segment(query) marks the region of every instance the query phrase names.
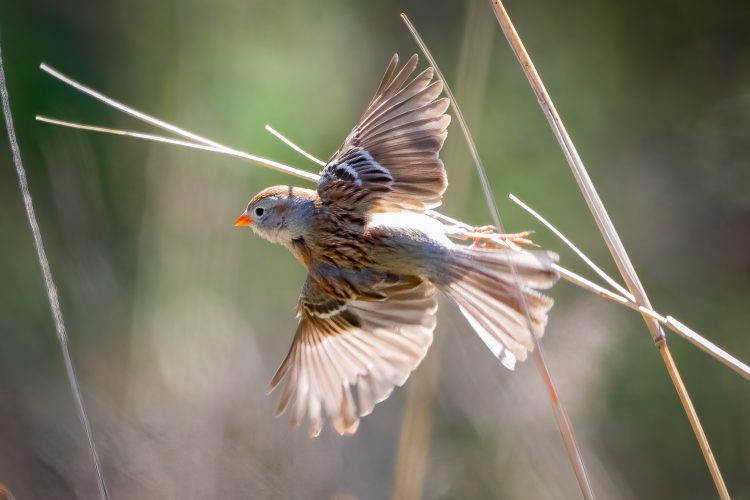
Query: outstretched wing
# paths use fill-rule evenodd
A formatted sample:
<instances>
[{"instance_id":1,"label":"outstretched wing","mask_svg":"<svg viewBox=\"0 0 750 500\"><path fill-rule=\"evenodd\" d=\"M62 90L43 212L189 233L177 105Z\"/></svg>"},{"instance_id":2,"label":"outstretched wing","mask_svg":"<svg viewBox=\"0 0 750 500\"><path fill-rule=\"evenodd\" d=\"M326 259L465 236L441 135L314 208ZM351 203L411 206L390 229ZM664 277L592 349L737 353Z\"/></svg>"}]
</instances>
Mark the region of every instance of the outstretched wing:
<instances>
[{"instance_id":1,"label":"outstretched wing","mask_svg":"<svg viewBox=\"0 0 750 500\"><path fill-rule=\"evenodd\" d=\"M394 55L373 98L355 127L321 173L317 189L323 202L335 203L348 210L369 211L409 210L420 211L440 205L443 192L447 187L447 178L444 166L438 155L446 136L451 117L445 113L450 104L448 98L439 98L444 86L440 80L433 81L434 71L431 66L409 80L417 65L417 56L413 55L397 73L398 56Z\"/></svg>"},{"instance_id":2,"label":"outstretched wing","mask_svg":"<svg viewBox=\"0 0 750 500\"><path fill-rule=\"evenodd\" d=\"M383 286L376 291L386 297L383 301L338 299L327 294L308 276L299 304L300 322L291 347L270 383L271 391L286 377L277 408L277 416L291 404L293 425L298 425L307 414L310 424L310 436L317 436L323 428L323 412L331 418L334 428L341 434L351 434L357 431L360 417L370 414L375 404L386 399L395 387L403 384L422 359L431 343L436 321L437 302L434 285L414 278Z\"/></svg>"}]
</instances>

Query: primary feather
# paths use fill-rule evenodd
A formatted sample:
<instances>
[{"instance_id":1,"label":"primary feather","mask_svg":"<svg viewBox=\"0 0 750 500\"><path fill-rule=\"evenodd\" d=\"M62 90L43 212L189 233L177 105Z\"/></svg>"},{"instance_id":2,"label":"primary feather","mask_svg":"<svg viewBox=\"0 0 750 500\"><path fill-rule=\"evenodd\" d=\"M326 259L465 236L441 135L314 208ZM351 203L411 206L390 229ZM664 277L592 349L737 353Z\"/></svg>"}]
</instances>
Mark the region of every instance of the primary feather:
<instances>
[{"instance_id":1,"label":"primary feather","mask_svg":"<svg viewBox=\"0 0 750 500\"><path fill-rule=\"evenodd\" d=\"M438 98L444 88L441 81L433 81L434 70L429 67L407 83L417 64L417 56L413 55L397 74L398 55L394 55L375 95L355 127L321 173L318 189L322 200L360 211L415 210L420 211L440 205L442 196L448 185L445 169L438 155L446 136L451 117L445 113L449 105L448 98Z\"/></svg>"},{"instance_id":2,"label":"primary feather","mask_svg":"<svg viewBox=\"0 0 750 500\"><path fill-rule=\"evenodd\" d=\"M437 306L434 286L417 278L383 286L379 291L387 298L380 302L361 300L338 301L321 308L321 302L330 302L330 297L308 280L299 304L300 323L291 348L269 384L272 391L285 376L286 380L277 408L277 414L283 412L293 399L292 422L298 425L306 413L310 419L310 436L318 435L323 425L322 409L331 417L334 428L341 434L356 432L360 417L370 413L376 404L387 398L395 387L403 384L411 372L423 358L432 341L432 333L435 326Z\"/></svg>"}]
</instances>

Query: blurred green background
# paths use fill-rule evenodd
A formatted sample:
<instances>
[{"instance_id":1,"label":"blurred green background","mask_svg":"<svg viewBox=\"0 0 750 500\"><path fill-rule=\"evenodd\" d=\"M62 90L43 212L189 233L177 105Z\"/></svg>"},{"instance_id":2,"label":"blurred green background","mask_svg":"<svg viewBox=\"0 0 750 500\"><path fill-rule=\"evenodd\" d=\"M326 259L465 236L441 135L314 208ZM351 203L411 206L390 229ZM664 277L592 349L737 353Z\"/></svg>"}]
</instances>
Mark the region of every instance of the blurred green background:
<instances>
[{"instance_id":1,"label":"blurred green background","mask_svg":"<svg viewBox=\"0 0 750 500\"><path fill-rule=\"evenodd\" d=\"M536 242L560 251L563 264L586 273L582 265L551 236L505 197L511 191L548 217L613 275L615 270L560 151L486 3L446 1L382 2L237 0L103 1L12 0L0 3L0 36L15 120L37 212L70 333L70 343L113 498L326 498L340 499L576 498L579 494L537 370L531 361L509 373L496 362L450 304L444 303L434 346L423 365L347 439L327 430L315 441L272 416L276 396L265 396L266 384L288 347L296 324L293 311L305 271L284 251L231 226L251 195L270 184L303 182L209 153L52 127L34 121L35 114L146 131L147 127L79 94L37 70L42 61L126 103L232 146L311 170L318 169L262 130L268 122L319 157L327 158L340 144L373 92L392 52L405 56L417 50L397 15L405 10L417 25L459 96L478 142L507 230L537 229ZM750 8L748 1L512 1L506 5L583 157L657 310L677 317L745 361L750 359ZM578 435L599 498L711 498L716 494L682 409L640 317L562 282L552 292L557 301L544 341L547 356ZM94 498L94 473L68 388L4 131L0 166L0 480L20 499ZM750 384L672 334L670 344L734 498L750 498ZM476 225L490 222L479 185L455 124L443 153L451 181L444 211Z\"/></svg>"}]
</instances>

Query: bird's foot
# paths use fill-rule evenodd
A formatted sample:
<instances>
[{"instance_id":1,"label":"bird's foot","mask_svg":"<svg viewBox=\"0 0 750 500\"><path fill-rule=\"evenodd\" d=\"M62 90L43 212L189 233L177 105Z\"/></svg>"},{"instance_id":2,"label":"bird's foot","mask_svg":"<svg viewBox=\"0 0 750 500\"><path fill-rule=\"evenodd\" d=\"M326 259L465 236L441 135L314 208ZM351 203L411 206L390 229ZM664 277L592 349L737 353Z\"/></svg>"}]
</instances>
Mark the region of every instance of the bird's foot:
<instances>
[{"instance_id":1,"label":"bird's foot","mask_svg":"<svg viewBox=\"0 0 750 500\"><path fill-rule=\"evenodd\" d=\"M466 239L472 240L471 247L478 248L510 248L516 250L520 250L522 246L540 247L527 237L532 235L535 231L525 231L517 233L500 234L494 226L488 225L474 228L474 229L463 234Z\"/></svg>"}]
</instances>

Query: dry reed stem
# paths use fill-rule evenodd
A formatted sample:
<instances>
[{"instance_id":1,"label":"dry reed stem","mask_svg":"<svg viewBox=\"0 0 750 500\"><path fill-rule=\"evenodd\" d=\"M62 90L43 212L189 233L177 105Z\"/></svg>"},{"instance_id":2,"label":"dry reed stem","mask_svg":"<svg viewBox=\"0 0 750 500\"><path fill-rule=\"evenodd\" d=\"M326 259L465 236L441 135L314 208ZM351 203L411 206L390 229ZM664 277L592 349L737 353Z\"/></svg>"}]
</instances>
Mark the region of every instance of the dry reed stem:
<instances>
[{"instance_id":1,"label":"dry reed stem","mask_svg":"<svg viewBox=\"0 0 750 500\"><path fill-rule=\"evenodd\" d=\"M608 275L600 268L562 233L539 214L514 195L510 193L509 198L541 222L586 263L591 269L621 294L627 297L631 301L635 301L634 296Z\"/></svg>"},{"instance_id":2,"label":"dry reed stem","mask_svg":"<svg viewBox=\"0 0 750 500\"><path fill-rule=\"evenodd\" d=\"M503 5L501 0L491 0L491 5L500 26L506 38L519 62L565 156L587 204L628 288L635 298L638 305L651 309L650 302L621 241L571 139L566 130L545 87ZM652 317L644 313L643 317L662 358L695 434L720 498L729 498L729 494L696 412L666 344L665 335L658 322Z\"/></svg>"},{"instance_id":3,"label":"dry reed stem","mask_svg":"<svg viewBox=\"0 0 750 500\"><path fill-rule=\"evenodd\" d=\"M124 131L115 131L101 127L82 126L75 124L67 124L61 121L42 117L37 117L43 121L95 131L143 138L200 149L220 151L272 169L299 177L317 183L318 176L314 174L269 160L251 155L228 147L168 123L123 104L100 93L64 75L42 62L39 68L76 89L126 114L133 116L139 120L175 134L192 140L194 143L188 143L172 139ZM209 147L209 148L198 146L195 142Z\"/></svg>"},{"instance_id":4,"label":"dry reed stem","mask_svg":"<svg viewBox=\"0 0 750 500\"><path fill-rule=\"evenodd\" d=\"M44 246L41 231L35 213L24 166L22 161L20 148L16 137L10 105L10 100L8 92L2 55L0 53L0 94L7 133L12 153L13 162L18 178L19 185L29 225L32 233L33 241L47 294L51 314L63 358L66 374L73 398L77 414L86 438L90 455L94 465L100 497L104 500L109 498L107 487L78 381L73 364L68 345L68 337L56 287L52 275L51 270Z\"/></svg>"}]
</instances>

